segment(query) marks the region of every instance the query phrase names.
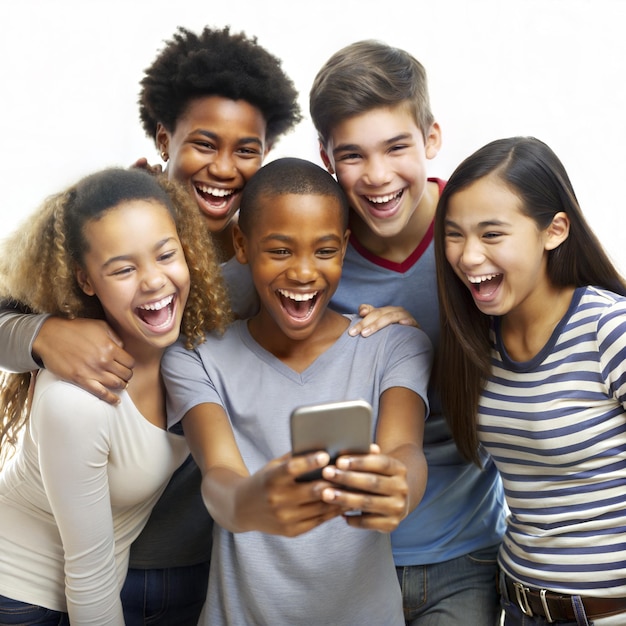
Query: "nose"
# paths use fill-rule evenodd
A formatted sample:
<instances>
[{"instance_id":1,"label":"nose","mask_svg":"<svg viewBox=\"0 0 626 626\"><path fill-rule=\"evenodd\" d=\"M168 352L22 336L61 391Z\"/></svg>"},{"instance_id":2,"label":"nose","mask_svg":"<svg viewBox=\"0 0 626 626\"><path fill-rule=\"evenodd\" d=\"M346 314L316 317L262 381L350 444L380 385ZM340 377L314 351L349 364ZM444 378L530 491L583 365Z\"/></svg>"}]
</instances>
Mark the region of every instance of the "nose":
<instances>
[{"instance_id":1,"label":"nose","mask_svg":"<svg viewBox=\"0 0 626 626\"><path fill-rule=\"evenodd\" d=\"M461 252L460 259L460 264L465 267L474 267L482 263L485 258L483 247L481 243L474 237L465 239Z\"/></svg>"},{"instance_id":2,"label":"nose","mask_svg":"<svg viewBox=\"0 0 626 626\"><path fill-rule=\"evenodd\" d=\"M232 155L226 152L217 152L214 159L209 163L208 168L211 175L217 178L231 178L235 176L236 169Z\"/></svg>"},{"instance_id":3,"label":"nose","mask_svg":"<svg viewBox=\"0 0 626 626\"><path fill-rule=\"evenodd\" d=\"M381 186L389 182L391 178L391 171L388 166L387 159L384 155L376 155L367 159L365 167L364 178L367 184L374 186Z\"/></svg>"},{"instance_id":4,"label":"nose","mask_svg":"<svg viewBox=\"0 0 626 626\"><path fill-rule=\"evenodd\" d=\"M159 266L153 265L143 271L141 283L142 287L145 291L157 291L163 287L166 283L166 278Z\"/></svg>"},{"instance_id":5,"label":"nose","mask_svg":"<svg viewBox=\"0 0 626 626\"><path fill-rule=\"evenodd\" d=\"M313 258L312 260L308 255L297 255L299 256L294 256L286 272L286 275L288 279L294 282L305 284L315 281L318 276L318 270Z\"/></svg>"}]
</instances>

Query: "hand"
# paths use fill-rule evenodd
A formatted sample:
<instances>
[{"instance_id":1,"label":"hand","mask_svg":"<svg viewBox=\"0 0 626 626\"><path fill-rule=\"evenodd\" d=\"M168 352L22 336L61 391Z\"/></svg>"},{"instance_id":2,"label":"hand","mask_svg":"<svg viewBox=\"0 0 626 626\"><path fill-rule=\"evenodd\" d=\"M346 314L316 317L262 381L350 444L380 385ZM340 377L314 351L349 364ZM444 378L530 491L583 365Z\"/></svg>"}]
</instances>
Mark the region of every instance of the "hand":
<instances>
[{"instance_id":1,"label":"hand","mask_svg":"<svg viewBox=\"0 0 626 626\"><path fill-rule=\"evenodd\" d=\"M243 488L238 499L240 504L238 516L245 518L244 526L251 530L255 530L271 534L294 537L302 534L343 513L341 507L333 503L329 504L321 500L321 493L330 486L326 481L296 482L297 476L325 466L329 463L329 456L325 451L306 455L292 456L288 454L272 461L241 484Z\"/></svg>"},{"instance_id":2,"label":"hand","mask_svg":"<svg viewBox=\"0 0 626 626\"><path fill-rule=\"evenodd\" d=\"M348 525L385 532L393 532L408 513L408 495L409 491L406 466L397 459L380 453L380 449L376 444L372 444L369 455L347 455L338 458L335 466L329 466L323 469L323 477L334 484L323 489L322 497L325 502L342 506ZM350 511L360 511L361 515L350 515Z\"/></svg>"},{"instance_id":3,"label":"hand","mask_svg":"<svg viewBox=\"0 0 626 626\"><path fill-rule=\"evenodd\" d=\"M140 169L154 175L158 175L162 173L163 170L161 164L150 165L148 160L144 157L138 159L131 167L133 169Z\"/></svg>"},{"instance_id":4,"label":"hand","mask_svg":"<svg viewBox=\"0 0 626 626\"><path fill-rule=\"evenodd\" d=\"M119 398L113 391L125 388L133 373L134 360L124 349L121 341L104 320L97 320L80 318L71 320L51 316L43 324L33 344L33 353L41 359L46 368L62 379L75 384L110 404L118 404Z\"/></svg>"},{"instance_id":5,"label":"hand","mask_svg":"<svg viewBox=\"0 0 626 626\"><path fill-rule=\"evenodd\" d=\"M358 313L363 319L349 329L349 335L354 336L360 335L366 337L391 324L396 323L409 326L419 327L418 323L403 307L393 306L388 306L376 308L368 304L361 304Z\"/></svg>"}]
</instances>

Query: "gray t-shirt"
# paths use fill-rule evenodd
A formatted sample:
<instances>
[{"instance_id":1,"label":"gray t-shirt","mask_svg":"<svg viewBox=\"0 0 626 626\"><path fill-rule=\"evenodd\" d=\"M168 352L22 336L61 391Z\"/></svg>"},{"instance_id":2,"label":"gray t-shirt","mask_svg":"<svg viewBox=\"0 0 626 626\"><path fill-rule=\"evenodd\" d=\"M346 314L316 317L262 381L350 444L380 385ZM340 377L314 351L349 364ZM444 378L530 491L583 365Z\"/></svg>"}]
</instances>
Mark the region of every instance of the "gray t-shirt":
<instances>
[{"instance_id":1,"label":"gray t-shirt","mask_svg":"<svg viewBox=\"0 0 626 626\"><path fill-rule=\"evenodd\" d=\"M423 332L415 328L393 325L367 338L348 336L347 331L303 372L296 372L261 347L249 334L246 321L234 323L222 337L212 335L192 352L178 344L168 349L162 363L162 370L168 393L169 427L176 429L186 412L200 403L217 403L224 407L231 421L239 449L250 473L254 473L271 460L290 451L289 414L298 405L362 398L372 404L374 417L378 415L380 395L388 388L398 386L412 389L426 401L432 351L430 342ZM400 589L397 581L388 534L350 528L342 518L337 518L299 537L287 538L256 532L234 534L215 526L206 620L213 626L224 624L266 624L294 626L300 624L404 624Z\"/></svg>"}]
</instances>

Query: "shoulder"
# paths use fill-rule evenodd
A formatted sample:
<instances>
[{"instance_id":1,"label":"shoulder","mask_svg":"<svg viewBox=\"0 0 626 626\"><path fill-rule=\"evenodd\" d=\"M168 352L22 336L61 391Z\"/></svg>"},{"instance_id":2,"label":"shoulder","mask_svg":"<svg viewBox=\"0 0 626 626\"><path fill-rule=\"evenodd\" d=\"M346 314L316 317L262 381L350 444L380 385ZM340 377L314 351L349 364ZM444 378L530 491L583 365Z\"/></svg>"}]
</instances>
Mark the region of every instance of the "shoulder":
<instances>
[{"instance_id":1,"label":"shoulder","mask_svg":"<svg viewBox=\"0 0 626 626\"><path fill-rule=\"evenodd\" d=\"M391 337L390 341L397 352L401 347L407 355L415 355L426 356L432 360L434 351L432 343L429 337L422 329L398 324L394 324L389 327Z\"/></svg>"},{"instance_id":2,"label":"shoulder","mask_svg":"<svg viewBox=\"0 0 626 626\"><path fill-rule=\"evenodd\" d=\"M427 352L431 353L433 349L432 344L428 336L422 329L395 323L379 330L366 338L359 335L354 338L363 342L363 345L367 347L369 343L374 350L374 344L384 344L387 351L397 351L401 348L404 353L410 352L419 353ZM358 322L358 316L351 316Z\"/></svg>"},{"instance_id":3,"label":"shoulder","mask_svg":"<svg viewBox=\"0 0 626 626\"><path fill-rule=\"evenodd\" d=\"M31 415L31 422L34 427L43 432L70 430L76 432L93 433L107 427L109 420L116 417L119 411L118 406L111 405L78 386L60 379L45 369L38 373L35 385Z\"/></svg>"},{"instance_id":4,"label":"shoulder","mask_svg":"<svg viewBox=\"0 0 626 626\"><path fill-rule=\"evenodd\" d=\"M605 289L593 286L589 286L584 288L580 288L580 298L576 308L576 314L579 316L596 318L600 324L610 319L619 320L621 317L626 323L626 297Z\"/></svg>"},{"instance_id":5,"label":"shoulder","mask_svg":"<svg viewBox=\"0 0 626 626\"><path fill-rule=\"evenodd\" d=\"M34 402L44 402L49 406L51 410L67 410L77 406L85 407L95 411L106 411L108 407L114 408L89 392L74 384L61 379L47 370L43 369L38 372L35 383L34 398Z\"/></svg>"},{"instance_id":6,"label":"shoulder","mask_svg":"<svg viewBox=\"0 0 626 626\"><path fill-rule=\"evenodd\" d=\"M219 360L224 353L229 354L238 345L243 345L241 326L247 322L238 320L231 323L226 329L224 333L211 332L206 335L203 342L190 349L184 345L184 341L180 339L166 349L162 359L162 369L166 371L187 365L191 367L195 364L208 363L215 360Z\"/></svg>"},{"instance_id":7,"label":"shoulder","mask_svg":"<svg viewBox=\"0 0 626 626\"><path fill-rule=\"evenodd\" d=\"M617 342L621 345L623 341L623 337L626 332L626 297L620 295L605 289L592 286L577 289L575 297L578 301L575 305L568 327L567 332L576 334L580 341L596 341L601 345L607 346Z\"/></svg>"}]
</instances>

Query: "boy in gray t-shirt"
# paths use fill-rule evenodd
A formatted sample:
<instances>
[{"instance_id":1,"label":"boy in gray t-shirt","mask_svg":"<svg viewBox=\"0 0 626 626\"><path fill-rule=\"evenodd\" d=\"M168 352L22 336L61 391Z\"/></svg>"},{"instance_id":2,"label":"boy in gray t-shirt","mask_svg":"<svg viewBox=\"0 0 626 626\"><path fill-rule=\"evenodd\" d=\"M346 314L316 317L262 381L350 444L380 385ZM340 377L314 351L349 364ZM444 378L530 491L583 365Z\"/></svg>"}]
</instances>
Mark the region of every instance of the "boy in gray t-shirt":
<instances>
[{"instance_id":1,"label":"boy in gray t-shirt","mask_svg":"<svg viewBox=\"0 0 626 626\"><path fill-rule=\"evenodd\" d=\"M336 181L318 165L298 159L279 159L260 169L247 184L241 200L240 216L235 238L237 259L249 264L262 307L254 318L234 323L223 336L213 335L191 352L178 344L166 354L162 366L169 399L169 428L183 429L203 476L202 490L205 503L216 523L206 615L209 624L403 624L402 601L390 547L389 534L419 502L425 489L427 471L422 446L432 348L422 330L395 324L366 339L347 334L355 316L343 316L326 308L341 276L341 267L347 243L347 201ZM291 457L290 450L289 414L299 405L361 398L372 404L374 445L369 454L344 456L331 466L326 451ZM323 467L323 479L310 482L297 482L298 475ZM345 514L354 508L363 512L359 516Z\"/></svg>"}]
</instances>

